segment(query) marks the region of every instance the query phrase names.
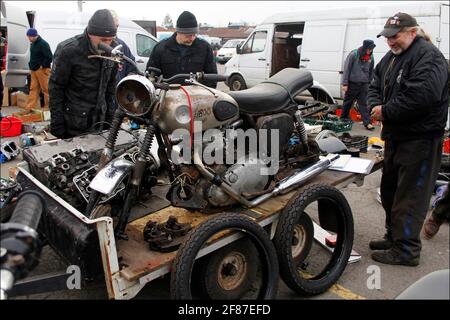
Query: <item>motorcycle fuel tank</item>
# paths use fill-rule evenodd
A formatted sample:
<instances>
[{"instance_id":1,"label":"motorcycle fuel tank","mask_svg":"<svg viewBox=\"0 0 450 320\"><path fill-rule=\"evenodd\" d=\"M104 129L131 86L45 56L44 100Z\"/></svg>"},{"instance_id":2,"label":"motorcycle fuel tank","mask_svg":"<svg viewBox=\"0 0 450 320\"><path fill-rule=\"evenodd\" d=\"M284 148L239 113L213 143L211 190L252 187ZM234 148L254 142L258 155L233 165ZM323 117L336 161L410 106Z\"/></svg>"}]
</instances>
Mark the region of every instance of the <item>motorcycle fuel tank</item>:
<instances>
[{"instance_id":1,"label":"motorcycle fuel tank","mask_svg":"<svg viewBox=\"0 0 450 320\"><path fill-rule=\"evenodd\" d=\"M187 86L183 88L188 92L192 105L193 121L202 121L202 130L217 128L230 123L237 119L239 115L239 110L237 102L227 94L217 90L209 88L207 89L200 86ZM189 101L186 93L178 86L173 86L167 93L163 104L158 107L154 112L153 116L158 125L164 133L170 134L177 129L183 129L190 130L190 122L191 122Z\"/></svg>"}]
</instances>

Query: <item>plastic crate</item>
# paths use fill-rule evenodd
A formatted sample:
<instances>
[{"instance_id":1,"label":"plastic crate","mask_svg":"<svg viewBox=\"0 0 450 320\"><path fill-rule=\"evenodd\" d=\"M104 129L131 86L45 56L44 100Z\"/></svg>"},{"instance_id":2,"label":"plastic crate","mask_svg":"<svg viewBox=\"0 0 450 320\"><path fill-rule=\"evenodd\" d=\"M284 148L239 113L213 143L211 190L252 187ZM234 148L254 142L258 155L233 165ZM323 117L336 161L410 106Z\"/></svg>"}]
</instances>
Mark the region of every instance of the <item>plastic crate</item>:
<instances>
[{"instance_id":1,"label":"plastic crate","mask_svg":"<svg viewBox=\"0 0 450 320\"><path fill-rule=\"evenodd\" d=\"M310 125L322 125L322 129L325 130L330 130L336 132L336 133L350 131L352 130L353 122L354 121L344 119L330 120L322 120L310 118L306 118L305 117L304 122Z\"/></svg>"},{"instance_id":2,"label":"plastic crate","mask_svg":"<svg viewBox=\"0 0 450 320\"><path fill-rule=\"evenodd\" d=\"M14 117L10 116L11 117L6 117L2 118L1 124L0 135L2 137L11 137L18 136L21 134L22 128L22 120L18 119Z\"/></svg>"},{"instance_id":3,"label":"plastic crate","mask_svg":"<svg viewBox=\"0 0 450 320\"><path fill-rule=\"evenodd\" d=\"M352 136L347 133L345 133L338 138L345 144L347 148L353 148L357 149L361 152L367 152L368 148L368 137L366 136L356 136L358 135Z\"/></svg>"}]
</instances>

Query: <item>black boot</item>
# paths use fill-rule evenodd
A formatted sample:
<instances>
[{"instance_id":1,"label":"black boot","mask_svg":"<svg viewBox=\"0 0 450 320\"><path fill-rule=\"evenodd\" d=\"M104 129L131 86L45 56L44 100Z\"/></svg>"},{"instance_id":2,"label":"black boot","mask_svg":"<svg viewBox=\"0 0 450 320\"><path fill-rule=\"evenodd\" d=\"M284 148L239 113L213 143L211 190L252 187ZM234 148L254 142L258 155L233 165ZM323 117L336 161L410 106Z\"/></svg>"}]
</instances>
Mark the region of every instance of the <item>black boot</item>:
<instances>
[{"instance_id":1,"label":"black boot","mask_svg":"<svg viewBox=\"0 0 450 320\"><path fill-rule=\"evenodd\" d=\"M415 258L407 259L401 258L399 254L397 253L392 249L384 251L374 252L371 256L373 260L384 264L393 265L415 266L419 266L419 257Z\"/></svg>"},{"instance_id":2,"label":"black boot","mask_svg":"<svg viewBox=\"0 0 450 320\"><path fill-rule=\"evenodd\" d=\"M383 240L377 240L371 241L369 242L369 246L371 250L387 250L392 248L393 244L393 242L390 237L386 234L385 234L383 238Z\"/></svg>"}]
</instances>

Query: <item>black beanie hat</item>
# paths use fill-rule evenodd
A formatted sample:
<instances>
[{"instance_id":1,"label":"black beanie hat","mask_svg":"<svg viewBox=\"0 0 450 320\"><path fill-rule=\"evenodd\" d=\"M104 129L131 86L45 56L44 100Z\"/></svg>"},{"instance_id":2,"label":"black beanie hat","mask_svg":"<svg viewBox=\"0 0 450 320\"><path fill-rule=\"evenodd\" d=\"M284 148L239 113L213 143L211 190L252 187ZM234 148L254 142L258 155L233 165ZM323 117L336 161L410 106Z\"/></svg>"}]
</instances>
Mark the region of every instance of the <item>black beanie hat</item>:
<instances>
[{"instance_id":1,"label":"black beanie hat","mask_svg":"<svg viewBox=\"0 0 450 320\"><path fill-rule=\"evenodd\" d=\"M179 17L177 21L176 27L176 31L180 33L198 33L198 26L196 18L192 13L188 11L184 11Z\"/></svg>"},{"instance_id":2,"label":"black beanie hat","mask_svg":"<svg viewBox=\"0 0 450 320\"><path fill-rule=\"evenodd\" d=\"M363 50L364 54L367 49L371 49L373 50L376 46L373 40L367 39L363 41L362 52Z\"/></svg>"},{"instance_id":3,"label":"black beanie hat","mask_svg":"<svg viewBox=\"0 0 450 320\"><path fill-rule=\"evenodd\" d=\"M90 19L88 23L87 29L87 33L91 35L106 37L112 37L116 36L117 29L112 15L110 11L106 9L102 9L96 11Z\"/></svg>"}]
</instances>

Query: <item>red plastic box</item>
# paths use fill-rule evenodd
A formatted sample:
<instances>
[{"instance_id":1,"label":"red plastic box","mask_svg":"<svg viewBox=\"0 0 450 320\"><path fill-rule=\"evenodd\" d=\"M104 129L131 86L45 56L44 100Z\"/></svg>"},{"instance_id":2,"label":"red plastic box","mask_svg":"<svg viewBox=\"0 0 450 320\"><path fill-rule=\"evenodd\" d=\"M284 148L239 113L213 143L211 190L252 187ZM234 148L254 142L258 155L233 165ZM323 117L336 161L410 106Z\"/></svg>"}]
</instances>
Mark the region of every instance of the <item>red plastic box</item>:
<instances>
[{"instance_id":1,"label":"red plastic box","mask_svg":"<svg viewBox=\"0 0 450 320\"><path fill-rule=\"evenodd\" d=\"M443 153L450 154L450 138L446 138L444 141L443 146Z\"/></svg>"},{"instance_id":2,"label":"red plastic box","mask_svg":"<svg viewBox=\"0 0 450 320\"><path fill-rule=\"evenodd\" d=\"M18 136L21 134L22 128L22 120L18 119L14 117L10 116L11 117L3 117L2 119L0 132L0 136L3 137L11 137Z\"/></svg>"}]
</instances>

